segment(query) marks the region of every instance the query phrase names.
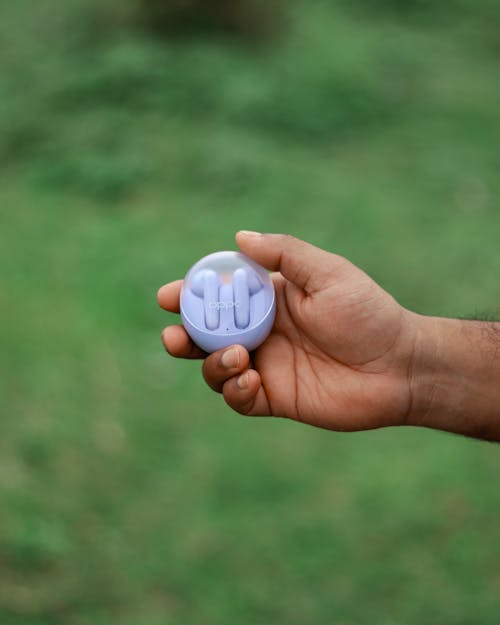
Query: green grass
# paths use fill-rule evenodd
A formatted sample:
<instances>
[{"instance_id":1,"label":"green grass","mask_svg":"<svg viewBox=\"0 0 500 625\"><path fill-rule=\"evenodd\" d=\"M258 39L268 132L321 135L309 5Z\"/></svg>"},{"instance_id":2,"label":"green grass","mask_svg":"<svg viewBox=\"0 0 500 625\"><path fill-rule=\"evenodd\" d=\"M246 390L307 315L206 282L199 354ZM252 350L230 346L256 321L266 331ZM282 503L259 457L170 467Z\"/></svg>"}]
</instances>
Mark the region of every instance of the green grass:
<instances>
[{"instance_id":1,"label":"green grass","mask_svg":"<svg viewBox=\"0 0 500 625\"><path fill-rule=\"evenodd\" d=\"M494 1L456 1L448 12L437 3L354 2L294 3L282 37L264 47L212 35L162 40L134 26L126 4L24 0L0 5L0 110L0 310L0 624L5 625L191 625L320 624L353 625L488 625L497 622L500 605L499 453L495 446L429 431L410 429L338 435L283 421L241 419L203 385L197 362L177 362L162 353L160 328L176 319L156 308L156 287L183 274L196 259L211 251L234 248L233 234L238 228L289 232L345 255L368 271L406 306L424 313L459 316L500 310L500 148L500 56L496 34L500 11Z\"/></svg>"}]
</instances>

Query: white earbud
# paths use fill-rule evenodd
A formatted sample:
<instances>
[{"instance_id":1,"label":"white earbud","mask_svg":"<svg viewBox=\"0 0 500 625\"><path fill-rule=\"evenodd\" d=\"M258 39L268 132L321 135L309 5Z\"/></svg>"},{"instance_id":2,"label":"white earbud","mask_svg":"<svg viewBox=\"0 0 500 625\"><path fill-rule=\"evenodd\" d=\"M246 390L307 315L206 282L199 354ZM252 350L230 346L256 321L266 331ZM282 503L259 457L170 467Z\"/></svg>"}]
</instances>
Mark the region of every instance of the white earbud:
<instances>
[{"instance_id":1,"label":"white earbud","mask_svg":"<svg viewBox=\"0 0 500 625\"><path fill-rule=\"evenodd\" d=\"M204 303L205 324L207 329L212 330L216 330L219 326L220 322L219 301L219 294L220 282L218 274L214 271L209 269L198 272L193 278L191 289L195 295L203 299Z\"/></svg>"}]
</instances>

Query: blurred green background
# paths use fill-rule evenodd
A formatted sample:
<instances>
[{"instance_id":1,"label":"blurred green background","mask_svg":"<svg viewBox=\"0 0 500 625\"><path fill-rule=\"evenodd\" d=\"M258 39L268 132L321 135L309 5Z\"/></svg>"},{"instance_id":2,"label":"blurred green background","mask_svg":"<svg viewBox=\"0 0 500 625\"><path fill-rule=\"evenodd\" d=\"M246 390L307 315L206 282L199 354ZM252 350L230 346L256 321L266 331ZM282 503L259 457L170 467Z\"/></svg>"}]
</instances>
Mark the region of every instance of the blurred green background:
<instances>
[{"instance_id":1,"label":"blurred green background","mask_svg":"<svg viewBox=\"0 0 500 625\"><path fill-rule=\"evenodd\" d=\"M408 428L339 435L280 420L241 419L202 384L199 362L179 362L165 355L159 339L162 327L177 320L156 307L156 289L180 276L203 254L233 248L236 229L288 232L346 256L366 270L406 306L423 313L445 315L494 314L500 307L500 6L498 0L317 0L248 1L74 0L0 1L0 346L0 624L5 625L236 625L276 624L397 625L490 625L500 619L500 456L497 446L435 432Z\"/></svg>"}]
</instances>

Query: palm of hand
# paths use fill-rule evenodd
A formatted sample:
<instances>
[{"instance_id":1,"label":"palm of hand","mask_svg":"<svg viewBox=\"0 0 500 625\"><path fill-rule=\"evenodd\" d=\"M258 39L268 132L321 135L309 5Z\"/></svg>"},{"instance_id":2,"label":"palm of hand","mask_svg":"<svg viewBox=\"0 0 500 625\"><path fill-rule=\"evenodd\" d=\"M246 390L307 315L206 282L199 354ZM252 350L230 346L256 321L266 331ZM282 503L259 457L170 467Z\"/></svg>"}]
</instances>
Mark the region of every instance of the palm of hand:
<instances>
[{"instance_id":1,"label":"palm of hand","mask_svg":"<svg viewBox=\"0 0 500 625\"><path fill-rule=\"evenodd\" d=\"M409 410L410 396L407 381L411 337L407 336L405 310L389 295L365 274L351 265L345 276L320 291L307 295L278 273L273 275L277 299L277 315L274 327L269 337L255 352L254 364L260 375L269 406L269 413L336 430L355 430L394 424Z\"/></svg>"}]
</instances>

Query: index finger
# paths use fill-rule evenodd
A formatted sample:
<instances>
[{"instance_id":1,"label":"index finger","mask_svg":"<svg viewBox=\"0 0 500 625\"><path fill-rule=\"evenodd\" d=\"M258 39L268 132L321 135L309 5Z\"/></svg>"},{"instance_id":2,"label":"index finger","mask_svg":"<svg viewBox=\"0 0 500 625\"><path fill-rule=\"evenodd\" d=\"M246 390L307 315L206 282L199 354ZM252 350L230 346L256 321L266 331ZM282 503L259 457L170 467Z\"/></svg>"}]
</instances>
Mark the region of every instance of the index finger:
<instances>
[{"instance_id":1,"label":"index finger","mask_svg":"<svg viewBox=\"0 0 500 625\"><path fill-rule=\"evenodd\" d=\"M177 280L164 285L160 288L157 295L158 302L161 308L174 313L180 313L180 291L182 286L183 280Z\"/></svg>"}]
</instances>

